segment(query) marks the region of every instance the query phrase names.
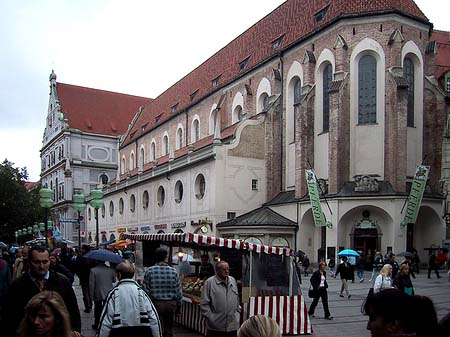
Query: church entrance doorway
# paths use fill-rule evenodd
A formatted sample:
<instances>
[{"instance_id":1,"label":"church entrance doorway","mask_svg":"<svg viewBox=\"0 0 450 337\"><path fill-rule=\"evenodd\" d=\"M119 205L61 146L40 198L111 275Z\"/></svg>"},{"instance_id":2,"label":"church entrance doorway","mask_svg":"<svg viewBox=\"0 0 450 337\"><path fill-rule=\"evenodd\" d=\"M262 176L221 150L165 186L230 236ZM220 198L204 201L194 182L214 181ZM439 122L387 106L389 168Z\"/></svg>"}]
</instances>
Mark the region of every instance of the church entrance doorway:
<instances>
[{"instance_id":1,"label":"church entrance doorway","mask_svg":"<svg viewBox=\"0 0 450 337\"><path fill-rule=\"evenodd\" d=\"M353 249L357 251L362 251L366 255L370 251L373 257L374 252L380 249L379 242L378 238L379 238L378 232L376 228L355 228L353 235Z\"/></svg>"}]
</instances>

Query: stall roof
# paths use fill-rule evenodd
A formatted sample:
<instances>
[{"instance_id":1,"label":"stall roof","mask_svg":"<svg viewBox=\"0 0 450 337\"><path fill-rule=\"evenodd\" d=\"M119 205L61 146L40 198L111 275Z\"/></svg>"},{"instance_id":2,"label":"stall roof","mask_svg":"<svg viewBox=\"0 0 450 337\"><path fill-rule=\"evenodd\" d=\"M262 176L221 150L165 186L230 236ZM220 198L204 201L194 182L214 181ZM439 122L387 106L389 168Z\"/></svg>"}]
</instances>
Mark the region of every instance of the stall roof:
<instances>
[{"instance_id":1,"label":"stall roof","mask_svg":"<svg viewBox=\"0 0 450 337\"><path fill-rule=\"evenodd\" d=\"M259 253L292 256L293 254L293 250L286 247L275 247L250 243L235 239L228 239L189 233L178 233L156 234L139 234L123 233L122 236L124 238L141 241L157 241L169 243L186 244L195 244L201 246L212 246L225 247L233 249L251 251Z\"/></svg>"},{"instance_id":2,"label":"stall roof","mask_svg":"<svg viewBox=\"0 0 450 337\"><path fill-rule=\"evenodd\" d=\"M232 219L222 222L215 226L219 228L221 227L238 226L285 226L296 227L297 225L296 223L267 207L263 206L256 209Z\"/></svg>"}]
</instances>

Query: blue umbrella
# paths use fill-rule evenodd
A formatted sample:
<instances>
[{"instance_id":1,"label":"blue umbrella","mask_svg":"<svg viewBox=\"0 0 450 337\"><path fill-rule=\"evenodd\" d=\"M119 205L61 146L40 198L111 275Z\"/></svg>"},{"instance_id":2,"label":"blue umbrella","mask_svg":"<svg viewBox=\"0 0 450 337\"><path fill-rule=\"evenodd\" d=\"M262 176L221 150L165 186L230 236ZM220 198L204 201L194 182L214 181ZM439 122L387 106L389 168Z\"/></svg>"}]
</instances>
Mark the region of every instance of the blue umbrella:
<instances>
[{"instance_id":1,"label":"blue umbrella","mask_svg":"<svg viewBox=\"0 0 450 337\"><path fill-rule=\"evenodd\" d=\"M94 250L89 252L84 255L84 257L91 259L97 260L98 261L109 262L117 264L123 262L123 258L118 255L108 250L102 249L98 250Z\"/></svg>"},{"instance_id":2,"label":"blue umbrella","mask_svg":"<svg viewBox=\"0 0 450 337\"><path fill-rule=\"evenodd\" d=\"M341 256L353 256L358 257L360 256L359 253L358 253L354 250L350 249L346 249L344 250L343 250L336 255Z\"/></svg>"}]
</instances>

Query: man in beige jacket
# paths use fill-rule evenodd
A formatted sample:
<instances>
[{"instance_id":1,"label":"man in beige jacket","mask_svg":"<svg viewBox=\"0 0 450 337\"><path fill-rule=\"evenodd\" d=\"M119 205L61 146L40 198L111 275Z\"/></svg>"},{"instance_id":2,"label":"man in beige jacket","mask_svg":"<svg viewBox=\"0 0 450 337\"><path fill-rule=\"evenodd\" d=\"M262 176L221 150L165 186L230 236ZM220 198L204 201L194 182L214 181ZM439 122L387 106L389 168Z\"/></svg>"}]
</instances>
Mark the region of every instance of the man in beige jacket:
<instances>
[{"instance_id":1,"label":"man in beige jacket","mask_svg":"<svg viewBox=\"0 0 450 337\"><path fill-rule=\"evenodd\" d=\"M216 267L216 275L208 278L203 287L200 304L202 315L206 318L207 326L207 337L236 337L239 326L240 312L240 304L236 280L231 276L229 276L229 267L228 263L224 261L220 261Z\"/></svg>"}]
</instances>

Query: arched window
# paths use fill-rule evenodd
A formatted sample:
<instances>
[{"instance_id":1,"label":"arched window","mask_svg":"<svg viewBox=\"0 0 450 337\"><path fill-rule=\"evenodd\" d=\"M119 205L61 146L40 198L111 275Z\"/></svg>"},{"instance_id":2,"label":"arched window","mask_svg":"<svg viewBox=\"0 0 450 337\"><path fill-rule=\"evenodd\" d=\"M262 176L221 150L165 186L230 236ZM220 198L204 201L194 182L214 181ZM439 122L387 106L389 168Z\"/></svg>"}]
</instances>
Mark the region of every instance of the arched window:
<instances>
[{"instance_id":1,"label":"arched window","mask_svg":"<svg viewBox=\"0 0 450 337\"><path fill-rule=\"evenodd\" d=\"M203 198L205 194L206 187L206 183L205 178L203 174L199 174L196 178L195 183L195 195L197 199L203 199Z\"/></svg>"},{"instance_id":2,"label":"arched window","mask_svg":"<svg viewBox=\"0 0 450 337\"><path fill-rule=\"evenodd\" d=\"M110 201L109 208L110 217L113 217L114 213L114 205L113 201Z\"/></svg>"},{"instance_id":3,"label":"arched window","mask_svg":"<svg viewBox=\"0 0 450 337\"><path fill-rule=\"evenodd\" d=\"M123 214L124 208L124 202L122 198L120 198L119 201L119 213L122 214Z\"/></svg>"},{"instance_id":4,"label":"arched window","mask_svg":"<svg viewBox=\"0 0 450 337\"><path fill-rule=\"evenodd\" d=\"M325 132L329 131L329 114L330 110L329 91L331 87L332 79L332 67L330 63L328 63L324 69L323 74L323 89L322 93L323 97L323 132Z\"/></svg>"},{"instance_id":5,"label":"arched window","mask_svg":"<svg viewBox=\"0 0 450 337\"><path fill-rule=\"evenodd\" d=\"M169 152L169 143L168 136L166 135L164 135L163 140L163 155L167 155Z\"/></svg>"},{"instance_id":6,"label":"arched window","mask_svg":"<svg viewBox=\"0 0 450 337\"><path fill-rule=\"evenodd\" d=\"M154 161L156 160L156 143L153 141L151 144L151 160Z\"/></svg>"},{"instance_id":7,"label":"arched window","mask_svg":"<svg viewBox=\"0 0 450 337\"><path fill-rule=\"evenodd\" d=\"M218 125L219 121L219 117L218 110L214 107L212 111L211 112L210 117L210 121L209 125L210 129L210 134L214 134L215 132L216 126Z\"/></svg>"},{"instance_id":8,"label":"arched window","mask_svg":"<svg viewBox=\"0 0 450 337\"><path fill-rule=\"evenodd\" d=\"M200 138L200 131L199 120L197 119L196 118L193 122L192 131L193 135L192 139L192 143L193 143L197 142Z\"/></svg>"},{"instance_id":9,"label":"arched window","mask_svg":"<svg viewBox=\"0 0 450 337\"><path fill-rule=\"evenodd\" d=\"M407 81L408 85L407 109L407 127L414 127L414 89L415 91L414 82L414 64L410 58L406 57L403 64L403 69L404 79Z\"/></svg>"},{"instance_id":10,"label":"arched window","mask_svg":"<svg viewBox=\"0 0 450 337\"><path fill-rule=\"evenodd\" d=\"M126 160L124 156L122 159L121 172L121 174L124 174L126 169Z\"/></svg>"},{"instance_id":11,"label":"arched window","mask_svg":"<svg viewBox=\"0 0 450 337\"><path fill-rule=\"evenodd\" d=\"M183 147L183 130L180 126L177 130L177 149L179 149Z\"/></svg>"},{"instance_id":12,"label":"arched window","mask_svg":"<svg viewBox=\"0 0 450 337\"><path fill-rule=\"evenodd\" d=\"M297 78L294 85L294 105L299 104L301 100L302 90L301 80L298 78Z\"/></svg>"},{"instance_id":13,"label":"arched window","mask_svg":"<svg viewBox=\"0 0 450 337\"><path fill-rule=\"evenodd\" d=\"M59 199L59 191L58 178L56 178L55 183L56 189L55 187L56 193L56 200L54 201L58 201Z\"/></svg>"},{"instance_id":14,"label":"arched window","mask_svg":"<svg viewBox=\"0 0 450 337\"><path fill-rule=\"evenodd\" d=\"M149 203L149 195L148 191L144 191L143 194L142 202L143 208L144 209L148 209Z\"/></svg>"},{"instance_id":15,"label":"arched window","mask_svg":"<svg viewBox=\"0 0 450 337\"><path fill-rule=\"evenodd\" d=\"M358 66L358 124L371 124L376 123L376 115L377 83L376 60L372 55L364 55L360 60Z\"/></svg>"},{"instance_id":16,"label":"arched window","mask_svg":"<svg viewBox=\"0 0 450 337\"><path fill-rule=\"evenodd\" d=\"M130 198L130 210L133 214L135 211L136 201L135 196L133 193Z\"/></svg>"},{"instance_id":17,"label":"arched window","mask_svg":"<svg viewBox=\"0 0 450 337\"><path fill-rule=\"evenodd\" d=\"M134 169L135 165L135 156L133 152L130 155L130 171Z\"/></svg>"},{"instance_id":18,"label":"arched window","mask_svg":"<svg viewBox=\"0 0 450 337\"><path fill-rule=\"evenodd\" d=\"M104 185L106 185L107 184L109 180L108 176L104 173L102 173L99 177L99 182Z\"/></svg>"},{"instance_id":19,"label":"arched window","mask_svg":"<svg viewBox=\"0 0 450 337\"><path fill-rule=\"evenodd\" d=\"M141 147L140 152L140 156L139 160L140 168L143 169L145 162L145 151L144 147Z\"/></svg>"},{"instance_id":20,"label":"arched window","mask_svg":"<svg viewBox=\"0 0 450 337\"><path fill-rule=\"evenodd\" d=\"M183 185L181 181L179 180L178 180L175 185L174 195L175 197L175 201L176 203L180 203L182 201L183 197Z\"/></svg>"},{"instance_id":21,"label":"arched window","mask_svg":"<svg viewBox=\"0 0 450 337\"><path fill-rule=\"evenodd\" d=\"M157 197L157 203L159 207L162 207L164 205L165 201L165 191L163 186L161 186L158 188Z\"/></svg>"},{"instance_id":22,"label":"arched window","mask_svg":"<svg viewBox=\"0 0 450 337\"><path fill-rule=\"evenodd\" d=\"M243 111L242 106L238 105L237 105L234 110L233 113L233 118L232 118L234 123L241 121L243 116Z\"/></svg>"},{"instance_id":23,"label":"arched window","mask_svg":"<svg viewBox=\"0 0 450 337\"><path fill-rule=\"evenodd\" d=\"M269 97L267 93L263 93L260 98L261 110L262 111L267 111L269 108Z\"/></svg>"}]
</instances>

